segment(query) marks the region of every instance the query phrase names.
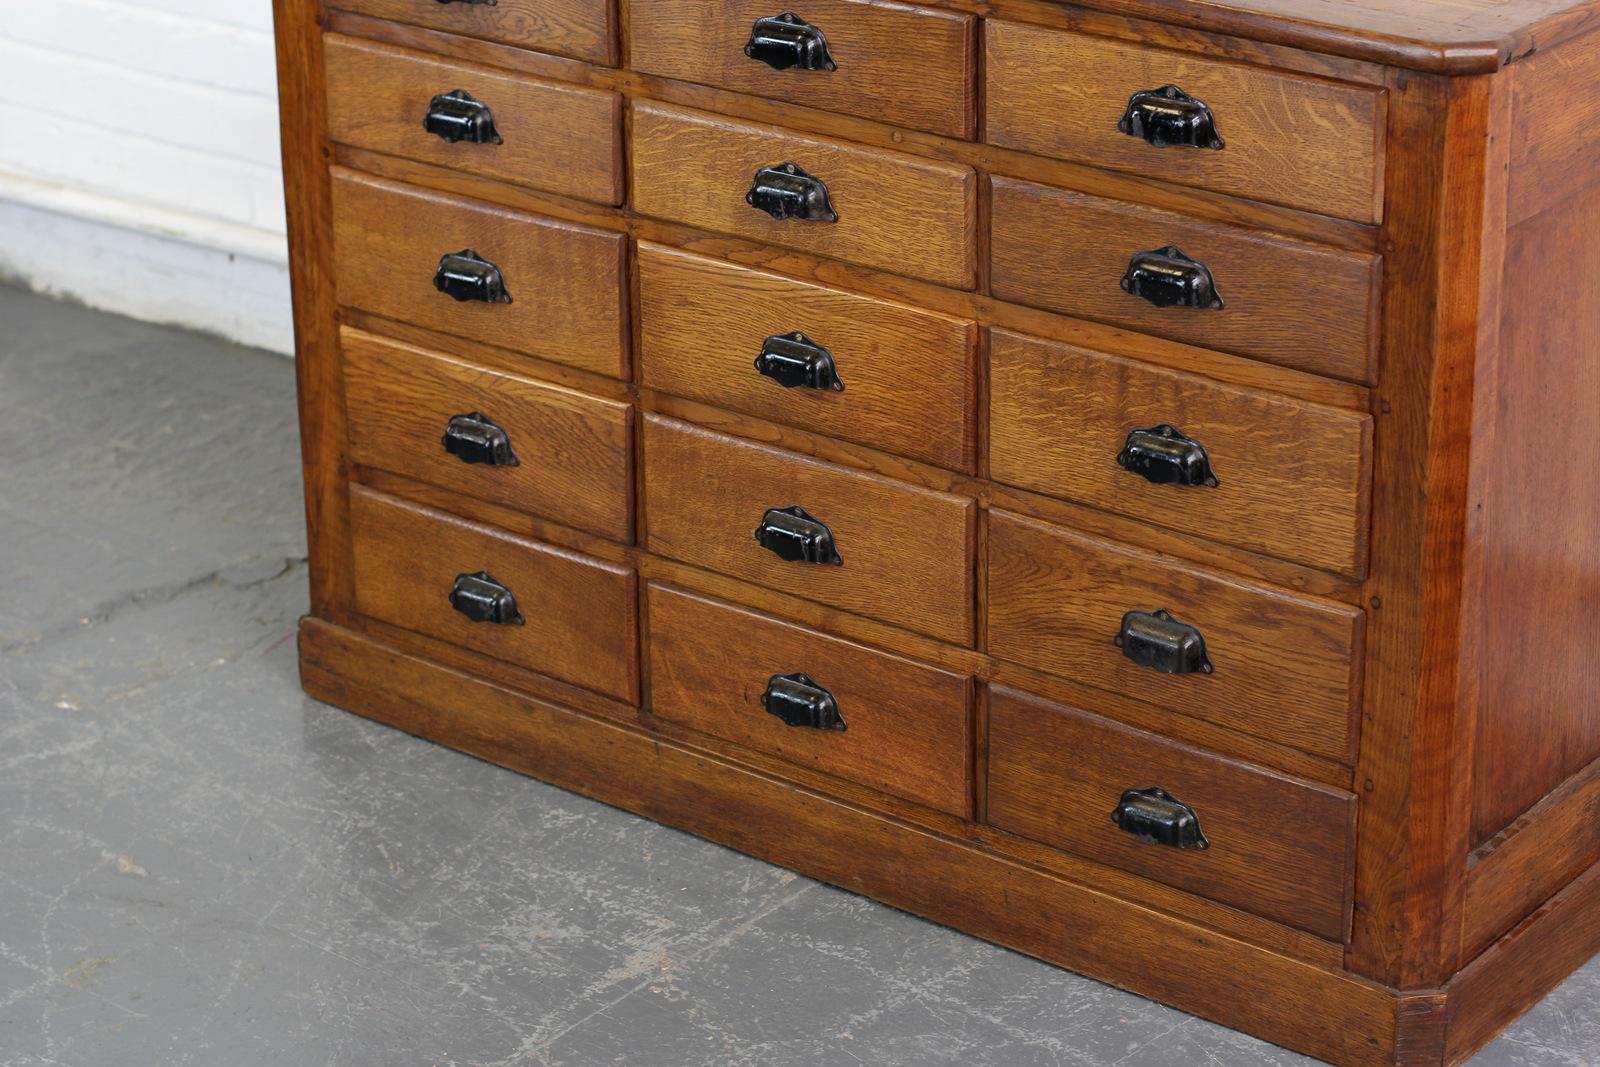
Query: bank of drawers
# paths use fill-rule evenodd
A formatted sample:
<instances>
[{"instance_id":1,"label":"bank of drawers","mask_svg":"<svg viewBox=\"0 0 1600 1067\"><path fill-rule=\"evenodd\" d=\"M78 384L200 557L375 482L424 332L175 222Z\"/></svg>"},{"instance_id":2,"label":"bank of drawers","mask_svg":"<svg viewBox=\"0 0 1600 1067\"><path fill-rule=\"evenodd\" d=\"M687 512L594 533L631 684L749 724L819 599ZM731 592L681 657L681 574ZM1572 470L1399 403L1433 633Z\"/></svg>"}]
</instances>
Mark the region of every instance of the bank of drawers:
<instances>
[{"instance_id":1,"label":"bank of drawers","mask_svg":"<svg viewBox=\"0 0 1600 1067\"><path fill-rule=\"evenodd\" d=\"M981 172L968 163L771 125L575 82L554 81L333 33L326 38L332 139L357 153L330 169L338 302L354 315L342 332L358 614L649 712L648 721L929 812L989 826L1338 941L1347 930L1354 798L1345 790L1179 741L1196 723L1213 746L1282 753L1293 768L1349 766L1360 715L1364 610L1354 602L1261 579L1303 571L1319 589L1355 588L1366 567L1373 439L1369 416L1280 387L1300 374L1342 380L1347 398L1374 379L1381 256L1124 200ZM664 2L633 7L630 57L637 71L963 139L981 127L995 146L1369 224L1381 216L1383 95L1378 90L935 9L853 0L812 3L832 71L778 71L744 54L759 5ZM618 56L609 3L345 1L347 10L602 64ZM1171 82L1213 107L1218 147L1158 148L1116 129L1136 94ZM443 168L533 194L487 200L367 172L360 153ZM977 287L1008 305L1108 326L1093 349L992 322ZM907 635L882 647L781 617L788 597ZM1076 507L1194 546L1176 556L1071 525ZM1071 707L1011 688L1027 672L1079 688L1088 707ZM1212 350L1193 367L1147 357L1140 335ZM1118 721L1129 701L1171 718L1172 737ZM559 545L466 517L525 515ZM760 209L760 171L780 194L811 220ZM788 252L848 265L841 271L787 269ZM783 249L755 265L727 248ZM551 218L538 196L572 202Z\"/></svg>"}]
</instances>

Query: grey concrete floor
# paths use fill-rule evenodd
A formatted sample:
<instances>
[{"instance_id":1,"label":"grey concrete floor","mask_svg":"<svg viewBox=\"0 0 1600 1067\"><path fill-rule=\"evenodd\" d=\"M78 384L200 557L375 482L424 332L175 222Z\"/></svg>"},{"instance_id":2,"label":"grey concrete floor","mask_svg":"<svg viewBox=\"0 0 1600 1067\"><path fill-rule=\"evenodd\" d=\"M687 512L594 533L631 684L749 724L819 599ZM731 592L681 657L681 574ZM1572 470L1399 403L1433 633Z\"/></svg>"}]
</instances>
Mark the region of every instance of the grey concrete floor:
<instances>
[{"instance_id":1,"label":"grey concrete floor","mask_svg":"<svg viewBox=\"0 0 1600 1067\"><path fill-rule=\"evenodd\" d=\"M1312 1061L332 709L298 692L292 636L307 597L290 363L277 358L0 289L0 1064L17 1067L491 1064L776 1067L991 1065L998 1067L1287 1067ZM1594 961L1475 1061L1478 1067L1590 1067L1600 1063L1600 961Z\"/></svg>"}]
</instances>

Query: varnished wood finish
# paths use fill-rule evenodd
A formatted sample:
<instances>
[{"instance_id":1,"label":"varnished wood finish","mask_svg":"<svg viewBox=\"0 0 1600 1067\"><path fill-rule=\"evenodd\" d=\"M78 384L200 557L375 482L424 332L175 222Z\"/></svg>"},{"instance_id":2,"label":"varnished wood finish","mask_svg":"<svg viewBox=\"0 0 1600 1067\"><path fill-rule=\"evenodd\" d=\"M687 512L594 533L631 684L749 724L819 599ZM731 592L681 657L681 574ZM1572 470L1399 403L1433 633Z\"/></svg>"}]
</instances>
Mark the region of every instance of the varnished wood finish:
<instances>
[{"instance_id":1,"label":"varnished wood finish","mask_svg":"<svg viewBox=\"0 0 1600 1067\"><path fill-rule=\"evenodd\" d=\"M336 0L330 6L354 12L561 55L599 64L614 62L616 54L614 0L497 0L493 3L439 2L432 0Z\"/></svg>"}]
</instances>

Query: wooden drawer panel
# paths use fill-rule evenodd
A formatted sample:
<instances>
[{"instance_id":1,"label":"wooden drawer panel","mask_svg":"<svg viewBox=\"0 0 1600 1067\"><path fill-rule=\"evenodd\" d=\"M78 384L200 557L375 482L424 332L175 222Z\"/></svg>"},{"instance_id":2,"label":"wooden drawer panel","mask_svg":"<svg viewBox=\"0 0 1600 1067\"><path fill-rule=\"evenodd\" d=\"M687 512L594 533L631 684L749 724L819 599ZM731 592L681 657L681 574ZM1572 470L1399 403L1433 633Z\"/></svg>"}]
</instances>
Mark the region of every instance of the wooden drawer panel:
<instances>
[{"instance_id":1,"label":"wooden drawer panel","mask_svg":"<svg viewBox=\"0 0 1600 1067\"><path fill-rule=\"evenodd\" d=\"M988 819L995 826L1315 933L1333 941L1345 941L1348 926L1354 798L1347 793L1281 775L1017 693L994 689L989 712ZM1110 820L1126 791L1160 788L1195 811L1209 848L1185 849L1143 842Z\"/></svg>"},{"instance_id":2,"label":"wooden drawer panel","mask_svg":"<svg viewBox=\"0 0 1600 1067\"><path fill-rule=\"evenodd\" d=\"M539 515L620 541L631 541L631 466L629 405L473 365L346 328L342 334L349 448L353 461ZM468 464L446 450L442 440L452 417L479 412L505 431L518 465Z\"/></svg>"},{"instance_id":3,"label":"wooden drawer panel","mask_svg":"<svg viewBox=\"0 0 1600 1067\"><path fill-rule=\"evenodd\" d=\"M997 330L991 334L991 473L997 480L1145 520L1173 529L1352 576L1365 570L1367 505L1370 479L1371 417L1238 387L1135 361ZM1133 431L1171 425L1203 446L1218 482L1216 487L1155 484L1120 467L1116 459Z\"/></svg>"},{"instance_id":4,"label":"wooden drawer panel","mask_svg":"<svg viewBox=\"0 0 1600 1067\"><path fill-rule=\"evenodd\" d=\"M1382 208L1382 150L1385 110L1382 90L1271 71L1196 55L994 20L986 24L987 138L995 144L1363 222L1379 222ZM1225 148L1156 147L1117 128L1135 94L1175 85L1210 108Z\"/></svg>"},{"instance_id":5,"label":"wooden drawer panel","mask_svg":"<svg viewBox=\"0 0 1600 1067\"><path fill-rule=\"evenodd\" d=\"M325 38L330 133L334 140L361 148L469 171L479 175L605 204L620 204L622 196L621 97L613 93L521 77L340 36ZM502 143L449 142L425 130L423 121L436 94L463 90L490 108Z\"/></svg>"},{"instance_id":6,"label":"wooden drawer panel","mask_svg":"<svg viewBox=\"0 0 1600 1067\"><path fill-rule=\"evenodd\" d=\"M639 257L641 334L640 358L646 386L969 472L975 456L976 323L657 246L641 245ZM769 337L798 331L831 353L843 392L805 387L786 388L757 372L756 359Z\"/></svg>"},{"instance_id":7,"label":"wooden drawer panel","mask_svg":"<svg viewBox=\"0 0 1600 1067\"><path fill-rule=\"evenodd\" d=\"M970 168L729 119L675 107L634 102L632 175L635 207L641 214L915 277L957 288L972 287L975 272L976 176ZM825 183L839 221L776 220L746 202L758 170L789 162Z\"/></svg>"},{"instance_id":8,"label":"wooden drawer panel","mask_svg":"<svg viewBox=\"0 0 1600 1067\"><path fill-rule=\"evenodd\" d=\"M822 32L837 70L777 69L744 53L756 21L776 15L780 10L768 0L729 0L711 5L699 0L652 0L631 10L631 67L642 72L720 87L956 137L970 137L975 117L975 17L874 0L810 0L800 12L806 22Z\"/></svg>"},{"instance_id":9,"label":"wooden drawer panel","mask_svg":"<svg viewBox=\"0 0 1600 1067\"><path fill-rule=\"evenodd\" d=\"M625 327L626 238L621 235L532 216L339 170L332 181L337 290L340 303L399 320L606 375L626 376ZM460 302L434 288L434 280L442 256L470 249L500 268L512 303Z\"/></svg>"},{"instance_id":10,"label":"wooden drawer panel","mask_svg":"<svg viewBox=\"0 0 1600 1067\"><path fill-rule=\"evenodd\" d=\"M927 490L707 431L655 415L646 416L643 431L648 546L653 552L957 643L969 644L972 636L974 501ZM830 528L843 566L784 561L754 538L768 509L798 506Z\"/></svg>"},{"instance_id":11,"label":"wooden drawer panel","mask_svg":"<svg viewBox=\"0 0 1600 1067\"><path fill-rule=\"evenodd\" d=\"M352 553L357 611L363 615L531 669L626 701L637 701L636 579L630 569L500 532L353 486L351 493ZM452 608L449 596L459 575L486 572L515 595L524 625L505 625L472 621Z\"/></svg>"},{"instance_id":12,"label":"wooden drawer panel","mask_svg":"<svg viewBox=\"0 0 1600 1067\"><path fill-rule=\"evenodd\" d=\"M1350 252L1121 202L997 177L994 182L993 291L1001 298L1311 372L1362 382L1372 381L1381 288L1381 257ZM1210 270L1224 308L1159 307L1121 287L1136 254L1175 247Z\"/></svg>"},{"instance_id":13,"label":"wooden drawer panel","mask_svg":"<svg viewBox=\"0 0 1600 1067\"><path fill-rule=\"evenodd\" d=\"M616 32L612 11L614 0L497 0L493 3L441 3L436 0L339 0L328 6L380 18L551 53L599 64L615 64L616 55Z\"/></svg>"},{"instance_id":14,"label":"wooden drawer panel","mask_svg":"<svg viewBox=\"0 0 1600 1067\"><path fill-rule=\"evenodd\" d=\"M823 772L962 817L970 817L972 724L968 678L732 606L654 584L649 588L651 705L655 716ZM834 696L844 730L792 727L766 709L761 699L772 676L803 673Z\"/></svg>"},{"instance_id":15,"label":"wooden drawer panel","mask_svg":"<svg viewBox=\"0 0 1600 1067\"><path fill-rule=\"evenodd\" d=\"M1335 760L1349 760L1359 686L1362 613L1352 606L1245 583L1029 519L994 511L990 520L989 645L994 656L1114 691ZM1115 644L1126 612L1166 612L1201 631L1215 673L1168 674L1131 662Z\"/></svg>"}]
</instances>

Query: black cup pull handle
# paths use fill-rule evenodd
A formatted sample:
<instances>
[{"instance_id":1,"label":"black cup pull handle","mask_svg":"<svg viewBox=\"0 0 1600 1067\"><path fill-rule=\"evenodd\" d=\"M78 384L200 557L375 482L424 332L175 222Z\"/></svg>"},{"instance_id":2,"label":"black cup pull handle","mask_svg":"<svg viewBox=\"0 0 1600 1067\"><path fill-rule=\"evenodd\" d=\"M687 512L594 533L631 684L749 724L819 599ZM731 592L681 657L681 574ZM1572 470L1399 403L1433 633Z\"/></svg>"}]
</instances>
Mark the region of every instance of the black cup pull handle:
<instances>
[{"instance_id":1,"label":"black cup pull handle","mask_svg":"<svg viewBox=\"0 0 1600 1067\"><path fill-rule=\"evenodd\" d=\"M456 578L449 596L449 601L452 608L473 622L507 626L523 626L525 622L512 591L486 572L462 573Z\"/></svg>"},{"instance_id":2,"label":"black cup pull handle","mask_svg":"<svg viewBox=\"0 0 1600 1067\"><path fill-rule=\"evenodd\" d=\"M1211 467L1208 455L1202 444L1185 436L1181 430L1169 424L1131 431L1116 461L1125 470L1141 476L1151 483L1216 488L1220 484Z\"/></svg>"},{"instance_id":3,"label":"black cup pull handle","mask_svg":"<svg viewBox=\"0 0 1600 1067\"><path fill-rule=\"evenodd\" d=\"M1132 95L1117 129L1130 136L1141 138L1157 148L1177 147L1222 150L1226 144L1218 134L1215 118L1210 108L1175 85L1170 84L1157 89L1136 92Z\"/></svg>"},{"instance_id":4,"label":"black cup pull handle","mask_svg":"<svg viewBox=\"0 0 1600 1067\"><path fill-rule=\"evenodd\" d=\"M511 304L512 299L499 268L470 248L442 256L434 280L435 288L459 302L472 301L490 303Z\"/></svg>"},{"instance_id":5,"label":"black cup pull handle","mask_svg":"<svg viewBox=\"0 0 1600 1067\"><path fill-rule=\"evenodd\" d=\"M760 700L767 711L791 727L818 730L844 731L848 728L833 694L803 673L772 676Z\"/></svg>"},{"instance_id":6,"label":"black cup pull handle","mask_svg":"<svg viewBox=\"0 0 1600 1067\"><path fill-rule=\"evenodd\" d=\"M467 464L497 467L515 467L521 464L513 449L507 432L481 412L471 412L453 416L448 422L442 443L445 450Z\"/></svg>"},{"instance_id":7,"label":"black cup pull handle","mask_svg":"<svg viewBox=\"0 0 1600 1067\"><path fill-rule=\"evenodd\" d=\"M831 72L837 69L822 31L806 22L793 12L785 12L779 15L761 18L754 25L750 39L745 48L745 55L781 71L791 69Z\"/></svg>"},{"instance_id":8,"label":"black cup pull handle","mask_svg":"<svg viewBox=\"0 0 1600 1067\"><path fill-rule=\"evenodd\" d=\"M1206 850L1211 846L1202 830L1195 808L1181 802L1161 787L1126 790L1111 815L1112 822L1125 832L1146 843L1185 850Z\"/></svg>"},{"instance_id":9,"label":"black cup pull handle","mask_svg":"<svg viewBox=\"0 0 1600 1067\"><path fill-rule=\"evenodd\" d=\"M836 223L839 217L833 207L827 187L823 181L807 173L795 163L787 162L759 170L746 197L747 203L780 221L793 219L804 221Z\"/></svg>"},{"instance_id":10,"label":"black cup pull handle","mask_svg":"<svg viewBox=\"0 0 1600 1067\"><path fill-rule=\"evenodd\" d=\"M1122 651L1124 656L1138 665L1152 668L1166 674L1212 674L1214 670L1202 632L1197 627L1177 620L1165 609L1153 612L1131 611L1124 615L1118 635L1112 641Z\"/></svg>"},{"instance_id":11,"label":"black cup pull handle","mask_svg":"<svg viewBox=\"0 0 1600 1067\"><path fill-rule=\"evenodd\" d=\"M844 386L837 373L833 357L829 351L800 332L767 337L754 365L760 374L789 389L801 387L820 390L843 391Z\"/></svg>"},{"instance_id":12,"label":"black cup pull handle","mask_svg":"<svg viewBox=\"0 0 1600 1067\"><path fill-rule=\"evenodd\" d=\"M837 551L833 534L827 525L813 517L797 505L786 509L774 508L767 510L755 533L756 541L784 561L842 566L842 559Z\"/></svg>"},{"instance_id":13,"label":"black cup pull handle","mask_svg":"<svg viewBox=\"0 0 1600 1067\"><path fill-rule=\"evenodd\" d=\"M1221 310L1226 306L1218 291L1213 274L1205 264L1186 255L1176 246L1168 246L1161 249L1139 252L1132 257L1127 271L1121 282L1122 289L1131 295L1141 297L1158 308L1181 307L1205 310Z\"/></svg>"},{"instance_id":14,"label":"black cup pull handle","mask_svg":"<svg viewBox=\"0 0 1600 1067\"><path fill-rule=\"evenodd\" d=\"M468 142L478 144L503 144L503 139L497 129L492 110L463 89L433 96L424 119L424 130L450 143Z\"/></svg>"}]
</instances>

